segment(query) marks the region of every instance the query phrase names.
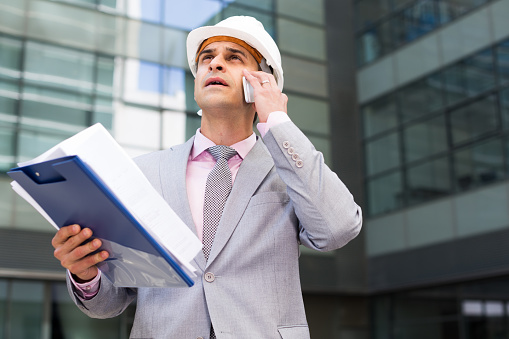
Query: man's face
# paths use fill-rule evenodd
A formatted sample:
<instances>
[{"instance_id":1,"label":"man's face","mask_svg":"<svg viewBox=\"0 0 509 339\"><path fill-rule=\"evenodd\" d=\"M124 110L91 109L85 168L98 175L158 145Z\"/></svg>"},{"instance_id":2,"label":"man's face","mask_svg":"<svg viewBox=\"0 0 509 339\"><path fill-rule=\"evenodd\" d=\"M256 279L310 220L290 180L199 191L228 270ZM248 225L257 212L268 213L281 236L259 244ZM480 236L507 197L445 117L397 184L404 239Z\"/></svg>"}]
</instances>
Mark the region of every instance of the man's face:
<instances>
[{"instance_id":1,"label":"man's face","mask_svg":"<svg viewBox=\"0 0 509 339\"><path fill-rule=\"evenodd\" d=\"M206 46L199 56L197 64L197 72L195 80L195 100L202 109L223 107L226 109L238 106L245 105L242 81L242 73L243 69L251 70L255 71L258 70L258 64L252 55L243 47L233 42L219 41Z\"/></svg>"}]
</instances>

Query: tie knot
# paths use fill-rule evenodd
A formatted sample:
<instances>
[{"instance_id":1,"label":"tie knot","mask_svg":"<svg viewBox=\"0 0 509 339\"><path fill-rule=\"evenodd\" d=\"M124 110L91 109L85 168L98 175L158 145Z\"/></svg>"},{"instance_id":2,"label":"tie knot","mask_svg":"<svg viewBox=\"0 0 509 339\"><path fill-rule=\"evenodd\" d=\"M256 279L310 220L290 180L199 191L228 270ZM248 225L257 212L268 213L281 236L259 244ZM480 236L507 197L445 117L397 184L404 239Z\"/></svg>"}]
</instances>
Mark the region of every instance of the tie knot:
<instances>
[{"instance_id":1,"label":"tie knot","mask_svg":"<svg viewBox=\"0 0 509 339\"><path fill-rule=\"evenodd\" d=\"M225 159L227 161L231 158L237 154L236 150L228 146L222 145L217 145L215 146L209 147L207 150L215 159L217 161L221 159Z\"/></svg>"}]
</instances>

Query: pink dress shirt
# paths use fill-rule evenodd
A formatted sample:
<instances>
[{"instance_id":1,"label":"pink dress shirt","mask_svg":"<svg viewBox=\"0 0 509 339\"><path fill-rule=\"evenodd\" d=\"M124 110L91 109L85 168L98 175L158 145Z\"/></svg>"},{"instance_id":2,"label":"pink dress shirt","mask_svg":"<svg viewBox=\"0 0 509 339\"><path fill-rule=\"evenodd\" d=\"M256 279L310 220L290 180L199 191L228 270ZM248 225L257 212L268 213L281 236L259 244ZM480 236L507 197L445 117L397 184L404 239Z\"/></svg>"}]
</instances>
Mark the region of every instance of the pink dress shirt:
<instances>
[{"instance_id":1,"label":"pink dress shirt","mask_svg":"<svg viewBox=\"0 0 509 339\"><path fill-rule=\"evenodd\" d=\"M212 155L205 150L216 144L201 134L199 128L196 133L193 146L189 155L186 174L186 185L188 197L193 219L199 239L202 240L203 228L203 207L206 181L209 173L212 169L216 162ZM229 146L236 150L238 154L229 160L228 164L232 172L232 181L234 182L239 168L242 161L256 143L256 135L254 133L248 138ZM98 275L91 281L83 284L77 283L72 277L69 271L68 272L71 281L74 285L79 296L84 299L90 299L96 295L100 285L101 272L100 269ZM270 114L266 123L258 123L257 128L263 138L269 129L276 125L290 120L287 114L281 111L275 111Z\"/></svg>"}]
</instances>

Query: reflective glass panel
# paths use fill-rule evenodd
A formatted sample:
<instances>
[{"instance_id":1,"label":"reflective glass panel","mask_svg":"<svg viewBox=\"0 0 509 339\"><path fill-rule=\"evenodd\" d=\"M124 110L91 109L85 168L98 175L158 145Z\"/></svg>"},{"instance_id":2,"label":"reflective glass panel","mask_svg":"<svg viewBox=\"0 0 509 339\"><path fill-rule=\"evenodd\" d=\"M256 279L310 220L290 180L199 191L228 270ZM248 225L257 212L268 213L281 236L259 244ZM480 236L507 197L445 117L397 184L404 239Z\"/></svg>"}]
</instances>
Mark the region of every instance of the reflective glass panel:
<instances>
[{"instance_id":1,"label":"reflective glass panel","mask_svg":"<svg viewBox=\"0 0 509 339\"><path fill-rule=\"evenodd\" d=\"M499 95L500 97L500 105L501 109L502 117L503 128L507 130L508 128L509 130L509 87L508 89L501 90Z\"/></svg>"},{"instance_id":2,"label":"reflective glass panel","mask_svg":"<svg viewBox=\"0 0 509 339\"><path fill-rule=\"evenodd\" d=\"M368 181L369 214L373 215L381 213L389 212L403 206L403 190L401 174L399 171L391 174Z\"/></svg>"},{"instance_id":3,"label":"reflective glass panel","mask_svg":"<svg viewBox=\"0 0 509 339\"><path fill-rule=\"evenodd\" d=\"M220 15L222 5L220 1L210 0L194 0L190 1L170 0L165 0L164 17L164 24L167 25L187 30L191 30L200 26L213 25L221 20Z\"/></svg>"},{"instance_id":4,"label":"reflective glass panel","mask_svg":"<svg viewBox=\"0 0 509 339\"><path fill-rule=\"evenodd\" d=\"M451 112L450 115L453 143L456 144L467 141L480 136L486 133L495 131L499 128L496 101L494 96L490 96L480 100Z\"/></svg>"},{"instance_id":5,"label":"reflective glass panel","mask_svg":"<svg viewBox=\"0 0 509 339\"><path fill-rule=\"evenodd\" d=\"M18 152L16 162L20 162L30 160L46 151L58 143L74 134L73 132L69 132L60 134L46 133L38 131L22 130L17 134ZM30 207L30 211L36 211Z\"/></svg>"},{"instance_id":6,"label":"reflective glass panel","mask_svg":"<svg viewBox=\"0 0 509 339\"><path fill-rule=\"evenodd\" d=\"M186 117L186 134L185 139L187 140L196 134L197 129L200 127L201 123L201 117L196 114L188 114Z\"/></svg>"},{"instance_id":7,"label":"reflective glass panel","mask_svg":"<svg viewBox=\"0 0 509 339\"><path fill-rule=\"evenodd\" d=\"M113 58L99 57L97 59L97 69L96 67L97 77L96 90L98 94L107 95L113 95L114 77L115 67L115 63Z\"/></svg>"},{"instance_id":8,"label":"reflective glass panel","mask_svg":"<svg viewBox=\"0 0 509 339\"><path fill-rule=\"evenodd\" d=\"M495 84L495 80L493 58L492 50L490 49L481 52L461 62L450 67L444 71L446 98L447 104L453 104L466 98L476 95L492 88Z\"/></svg>"},{"instance_id":9,"label":"reflective glass panel","mask_svg":"<svg viewBox=\"0 0 509 339\"><path fill-rule=\"evenodd\" d=\"M186 111L191 112L196 112L200 109L195 100L194 99L194 78L192 74L187 72L185 74L185 97Z\"/></svg>"},{"instance_id":10,"label":"reflective glass panel","mask_svg":"<svg viewBox=\"0 0 509 339\"><path fill-rule=\"evenodd\" d=\"M441 116L427 120L423 122L415 124L404 129L404 137L405 159L408 163L409 162L433 155L447 150L448 146L447 141L445 117L441 115Z\"/></svg>"},{"instance_id":11,"label":"reflective glass panel","mask_svg":"<svg viewBox=\"0 0 509 339\"><path fill-rule=\"evenodd\" d=\"M438 17L435 11L435 1L431 0L422 0L405 9L398 15L394 18L395 38L396 45L400 45L414 40L432 31L439 23Z\"/></svg>"},{"instance_id":12,"label":"reflective glass panel","mask_svg":"<svg viewBox=\"0 0 509 339\"><path fill-rule=\"evenodd\" d=\"M363 107L362 110L364 126L364 132L366 138L394 127L397 125L397 105L394 95L387 95Z\"/></svg>"},{"instance_id":13,"label":"reflective glass panel","mask_svg":"<svg viewBox=\"0 0 509 339\"><path fill-rule=\"evenodd\" d=\"M23 125L42 130L51 130L69 132L77 132L83 127L88 126L92 106L91 97L83 94L55 91L50 89L26 86L23 97L27 100L21 101L21 121Z\"/></svg>"},{"instance_id":14,"label":"reflective glass panel","mask_svg":"<svg viewBox=\"0 0 509 339\"><path fill-rule=\"evenodd\" d=\"M393 133L369 142L366 146L366 152L367 174L371 175L396 167L400 165L400 149L399 145L398 134Z\"/></svg>"},{"instance_id":15,"label":"reflective glass panel","mask_svg":"<svg viewBox=\"0 0 509 339\"><path fill-rule=\"evenodd\" d=\"M391 25L391 21L386 21L365 31L362 35L357 38L358 61L358 65L361 66L377 59L381 56L391 51L393 47L393 35Z\"/></svg>"},{"instance_id":16,"label":"reflective glass panel","mask_svg":"<svg viewBox=\"0 0 509 339\"><path fill-rule=\"evenodd\" d=\"M112 129L113 117L114 110L113 107L113 100L108 97L103 97L97 96L95 100L94 110L92 114L92 120L91 124L97 123L97 122L101 123L104 127L108 129Z\"/></svg>"},{"instance_id":17,"label":"reflective glass panel","mask_svg":"<svg viewBox=\"0 0 509 339\"><path fill-rule=\"evenodd\" d=\"M500 180L504 178L504 164L502 144L500 139L495 140L475 145L466 149L455 152L454 157L454 167L456 188L461 191L487 184Z\"/></svg>"},{"instance_id":18,"label":"reflective glass panel","mask_svg":"<svg viewBox=\"0 0 509 339\"><path fill-rule=\"evenodd\" d=\"M51 326L53 338L126 338L120 336L121 316L109 319L94 319L90 318L84 314L78 309L69 296L65 283L52 283L52 294L51 305L52 311Z\"/></svg>"},{"instance_id":19,"label":"reflective glass panel","mask_svg":"<svg viewBox=\"0 0 509 339\"><path fill-rule=\"evenodd\" d=\"M408 187L407 198L410 203L418 203L442 197L450 193L451 191L450 170L448 158L444 156L444 158L435 159L419 165L410 167L407 170L407 177Z\"/></svg>"},{"instance_id":20,"label":"reflective glass panel","mask_svg":"<svg viewBox=\"0 0 509 339\"><path fill-rule=\"evenodd\" d=\"M443 97L441 74L436 74L425 78L403 88L399 95L401 106L402 117L404 122L414 119L443 107Z\"/></svg>"},{"instance_id":21,"label":"reflective glass panel","mask_svg":"<svg viewBox=\"0 0 509 339\"><path fill-rule=\"evenodd\" d=\"M130 17L140 19L146 21L157 22L161 22L161 16L163 0L151 0L135 1L131 0L127 2L128 6L127 8L127 12Z\"/></svg>"},{"instance_id":22,"label":"reflective glass panel","mask_svg":"<svg viewBox=\"0 0 509 339\"><path fill-rule=\"evenodd\" d=\"M299 55L309 58L324 61L326 60L326 53L325 30L301 24L294 21L283 19L277 19L279 48L283 52L287 52L292 54Z\"/></svg>"},{"instance_id":23,"label":"reflective glass panel","mask_svg":"<svg viewBox=\"0 0 509 339\"><path fill-rule=\"evenodd\" d=\"M324 135L329 135L330 133L329 108L328 101L313 99L295 95L288 95L288 111L293 122L302 130L317 133Z\"/></svg>"},{"instance_id":24,"label":"reflective glass panel","mask_svg":"<svg viewBox=\"0 0 509 339\"><path fill-rule=\"evenodd\" d=\"M467 92L469 96L475 95L491 88L495 85L494 66L493 54L491 49L483 51L464 61L464 68Z\"/></svg>"},{"instance_id":25,"label":"reflective glass panel","mask_svg":"<svg viewBox=\"0 0 509 339\"><path fill-rule=\"evenodd\" d=\"M162 71L163 83L163 101L162 103L165 108L170 108L178 110L185 110L186 104L185 79L185 73L184 69L180 68L172 67L163 67ZM194 95L192 98L194 99Z\"/></svg>"},{"instance_id":26,"label":"reflective glass panel","mask_svg":"<svg viewBox=\"0 0 509 339\"><path fill-rule=\"evenodd\" d=\"M290 16L319 24L323 24L325 20L324 5L324 0L309 0L305 1L283 0L277 0L277 4L276 6L278 13L283 14L286 16Z\"/></svg>"},{"instance_id":27,"label":"reflective glass panel","mask_svg":"<svg viewBox=\"0 0 509 339\"><path fill-rule=\"evenodd\" d=\"M29 83L38 84L88 93L92 92L94 81L94 56L91 54L53 46L40 44L33 42L27 42L25 60L25 80Z\"/></svg>"},{"instance_id":28,"label":"reflective glass panel","mask_svg":"<svg viewBox=\"0 0 509 339\"><path fill-rule=\"evenodd\" d=\"M251 16L255 18L262 23L266 31L275 39L274 20L273 16L269 14L252 9L247 8L242 6L238 6L234 3L231 3L224 9L223 16L225 18L232 16L241 15Z\"/></svg>"},{"instance_id":29,"label":"reflective glass panel","mask_svg":"<svg viewBox=\"0 0 509 339\"><path fill-rule=\"evenodd\" d=\"M364 27L373 25L376 21L389 12L390 6L389 1L385 0L360 0L355 3L356 17L356 23L358 30Z\"/></svg>"},{"instance_id":30,"label":"reflective glass panel","mask_svg":"<svg viewBox=\"0 0 509 339\"><path fill-rule=\"evenodd\" d=\"M506 83L509 79L509 40L507 40L503 42L496 48L497 60L499 79L501 83Z\"/></svg>"},{"instance_id":31,"label":"reflective glass panel","mask_svg":"<svg viewBox=\"0 0 509 339\"><path fill-rule=\"evenodd\" d=\"M8 124L0 123L0 172L9 170L10 168L14 167L15 163L14 144L15 137L14 134L15 130L14 125Z\"/></svg>"},{"instance_id":32,"label":"reflective glass panel","mask_svg":"<svg viewBox=\"0 0 509 339\"><path fill-rule=\"evenodd\" d=\"M11 297L9 323L11 338L28 339L36 339L41 338L42 330L44 291L44 287L43 282L11 281Z\"/></svg>"},{"instance_id":33,"label":"reflective glass panel","mask_svg":"<svg viewBox=\"0 0 509 339\"><path fill-rule=\"evenodd\" d=\"M232 3L243 4L243 5L255 7L267 10L272 10L273 8L273 0L259 0L255 1L249 0L225 0L226 3Z\"/></svg>"},{"instance_id":34,"label":"reflective glass panel","mask_svg":"<svg viewBox=\"0 0 509 339\"><path fill-rule=\"evenodd\" d=\"M0 37L0 78L12 78L17 79L20 75L21 53L22 46L21 41L14 39L4 37Z\"/></svg>"},{"instance_id":35,"label":"reflective glass panel","mask_svg":"<svg viewBox=\"0 0 509 339\"><path fill-rule=\"evenodd\" d=\"M125 60L124 81L124 100L131 102L155 106L160 106L160 94L162 91L162 65L150 62L131 59Z\"/></svg>"},{"instance_id":36,"label":"reflective glass panel","mask_svg":"<svg viewBox=\"0 0 509 339\"><path fill-rule=\"evenodd\" d=\"M2 279L0 279L0 339L4 339L5 327L6 323L7 307L7 281Z\"/></svg>"},{"instance_id":37,"label":"reflective glass panel","mask_svg":"<svg viewBox=\"0 0 509 339\"><path fill-rule=\"evenodd\" d=\"M463 15L472 9L479 6L488 0L444 0L439 2L440 6L440 10L442 22L445 23L455 19Z\"/></svg>"}]
</instances>

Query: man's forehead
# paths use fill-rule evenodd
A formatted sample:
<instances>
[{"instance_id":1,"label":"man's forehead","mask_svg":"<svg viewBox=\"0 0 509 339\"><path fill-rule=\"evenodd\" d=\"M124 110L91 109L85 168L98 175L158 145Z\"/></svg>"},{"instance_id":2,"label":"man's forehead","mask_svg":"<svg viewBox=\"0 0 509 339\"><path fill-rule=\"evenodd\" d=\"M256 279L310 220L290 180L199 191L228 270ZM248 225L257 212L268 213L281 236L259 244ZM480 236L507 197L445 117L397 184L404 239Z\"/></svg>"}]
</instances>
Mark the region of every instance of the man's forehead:
<instances>
[{"instance_id":1,"label":"man's forehead","mask_svg":"<svg viewBox=\"0 0 509 339\"><path fill-rule=\"evenodd\" d=\"M245 53L249 54L249 53L246 48L234 42L228 41L217 41L211 43L206 46L205 46L204 50L212 50L223 49L238 50Z\"/></svg>"}]
</instances>

